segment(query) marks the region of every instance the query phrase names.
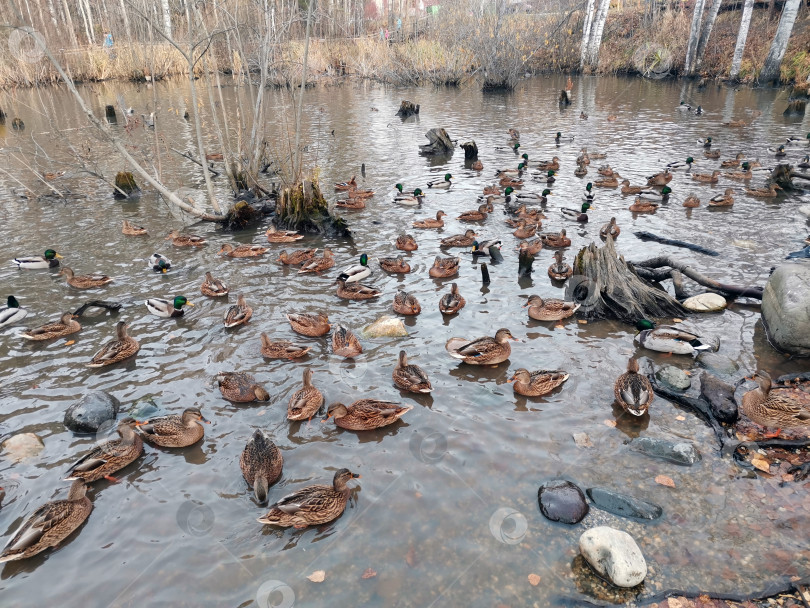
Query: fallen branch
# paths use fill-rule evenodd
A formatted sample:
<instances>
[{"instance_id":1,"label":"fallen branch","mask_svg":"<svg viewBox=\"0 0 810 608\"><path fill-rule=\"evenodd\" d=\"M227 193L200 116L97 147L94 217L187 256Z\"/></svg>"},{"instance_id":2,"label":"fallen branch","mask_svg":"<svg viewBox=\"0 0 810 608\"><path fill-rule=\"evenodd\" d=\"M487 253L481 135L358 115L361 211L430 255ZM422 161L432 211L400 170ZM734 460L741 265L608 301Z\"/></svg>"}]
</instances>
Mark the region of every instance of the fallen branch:
<instances>
[{"instance_id":1,"label":"fallen branch","mask_svg":"<svg viewBox=\"0 0 810 608\"><path fill-rule=\"evenodd\" d=\"M201 167L204 165L194 158L187 152L182 152L176 149L171 148L172 151L189 160ZM214 167L209 167L209 172L215 177L219 176L219 172L212 168Z\"/></svg>"},{"instance_id":2,"label":"fallen branch","mask_svg":"<svg viewBox=\"0 0 810 608\"><path fill-rule=\"evenodd\" d=\"M711 256L720 256L719 252L705 248L701 246L678 240L670 239L655 235L651 233L643 231L639 231L632 233L638 238L643 241L650 240L664 244L688 249Z\"/></svg>"},{"instance_id":3,"label":"fallen branch","mask_svg":"<svg viewBox=\"0 0 810 608\"><path fill-rule=\"evenodd\" d=\"M660 256L645 261L632 263L629 263L636 268L644 268L648 269L665 267L668 266L701 285L717 291L725 295L740 297L746 297L761 300L763 296L764 287L749 287L725 284L716 281L707 277L688 265L673 259L668 256Z\"/></svg>"}]
</instances>

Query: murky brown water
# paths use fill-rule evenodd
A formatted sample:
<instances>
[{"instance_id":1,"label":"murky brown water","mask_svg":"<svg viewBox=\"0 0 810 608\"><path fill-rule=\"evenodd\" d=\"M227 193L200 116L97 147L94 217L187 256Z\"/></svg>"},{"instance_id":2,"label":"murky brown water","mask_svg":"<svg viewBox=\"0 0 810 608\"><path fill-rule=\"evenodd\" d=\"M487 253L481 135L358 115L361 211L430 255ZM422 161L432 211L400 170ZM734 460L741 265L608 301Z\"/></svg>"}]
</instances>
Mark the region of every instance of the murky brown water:
<instances>
[{"instance_id":1,"label":"murky brown water","mask_svg":"<svg viewBox=\"0 0 810 608\"><path fill-rule=\"evenodd\" d=\"M616 247L630 260L668 252L727 283L762 284L787 252L799 249L808 229L796 196L762 202L739 193L731 211L707 211L708 188L677 175L674 200L655 215L633 218L618 191L599 191L589 225L574 225L556 212L559 205L577 206L585 180L572 174L580 146L607 152L609 163L635 184L670 161L693 155L702 171L714 168L695 141L710 134L726 158L741 150L767 161L766 147L810 128L782 120L784 94L769 90L685 89L678 83L603 78L577 80L572 108L560 113L554 101L562 80L537 78L510 95L483 95L477 90L388 89L354 83L307 93L307 138L325 184L348 179L366 163L364 185L379 192L364 211L347 212L355 242L308 238L303 245L332 247L341 269L365 252L378 257L394 255L393 239L402 232L415 233L421 248L408 257L414 272L401 278L376 271L369 281L385 293L377 301L348 303L334 296L334 272L302 279L270 258L228 261L214 255L222 242L266 243L262 230L224 236L208 223L189 227L211 240L199 250L174 248L161 237L184 223L148 192L137 202L115 203L107 186L63 165L70 162L40 112L49 107L63 130L85 127L69 96L56 89L0 95L0 107L26 120L26 132L0 131L2 165L23 183L42 190L23 163L69 174L52 183L87 195L66 203L19 199L10 192L19 185L0 174L1 261L54 247L77 272L104 271L117 279L106 289L79 293L50 271L19 271L4 263L0 268L3 299L11 292L33 313L22 325L35 326L96 296L120 301L142 348L134 362L94 371L83 364L114 333L114 318L86 317L74 343L25 344L14 327L0 333L0 433L34 432L45 439L41 455L17 465L0 455L0 478L9 491L0 515L0 530L6 537L36 505L67 492L61 478L68 464L92 445L93 437L76 437L62 426L63 410L87 389L107 389L129 409L149 398L168 412L196 404L213 420L202 443L174 452L147 447L144 456L121 473L121 484L97 483L90 493L96 507L86 525L59 550L2 568L0 590L9 605L66 603L126 606L148 603L177 606L319 606L559 605L580 596L571 568L581 531L602 522L628 531L638 540L650 567L644 594L674 587L744 594L809 570L807 489L750 475L719 455L711 431L659 397L641 426L614 411L612 384L635 349L632 328L614 323L566 324L560 328L529 320L521 307L527 295L560 296L544 272L552 254L542 251L534 278L517 283L514 239L496 211L480 231L504 239L504 264L491 267L492 284L482 288L479 270L467 258L457 280L468 305L456 318L442 319L436 303L450 282L428 279L427 268L439 251L436 231L410 230L412 219L468 210L496 168L517 163L507 147L506 128L516 127L533 162L559 154L563 164L548 211L550 228L566 227L574 242L566 257L598 237L598 228L614 214L623 230ZM274 530L255 521L265 510L255 504L238 469L239 454L255 426L269 431L286 456L283 478L270 492L271 501L305 484L327 482L340 466L361 473L355 503L332 525L300 532ZM363 341L366 353L352 365L330 357L327 339L316 340L306 363L264 360L259 353L259 332L296 339L284 319L285 312L321 310L357 330L389 310L397 287L416 293L423 313L406 321L409 337ZM400 425L363 434L337 430L331 423L287 423L284 409L305 364L314 367L314 381L330 402L373 396L415 405ZM604 486L661 504L665 514L658 522L641 524L593 510L575 527L552 524L540 515L536 500L538 484L559 475L586 487ZM758 365L776 374L808 368L773 351L764 338L757 306L739 302L723 313L689 319L699 330L721 336L721 352L749 372ZM168 148L192 148L193 131L181 117L187 95L183 84L158 84L164 131L160 165L171 186L199 186L198 173ZM482 369L455 364L442 347L449 337L491 335L503 325L519 338L508 364ZM453 138L477 140L485 167L483 176L464 169L461 150L445 165L417 156L425 130L445 126ZM636 435L692 439L705 457L693 467L679 467L629 451L625 441ZM233 369L253 372L273 395L270 404L233 405L223 401L211 378L217 371ZM516 398L506 381L517 367L567 369L572 378L547 398ZM428 372L436 390L428 398L398 393L389 377L401 347ZM421 210L395 208L389 203L396 181L410 190L450 171L458 183L448 192L430 192ZM141 113L153 91L112 83L83 89L99 112L120 93ZM198 305L177 321L149 316L141 300L182 294ZM716 259L635 239L633 230L646 230L719 250ZM232 332L223 330L222 314L242 291L255 309L251 323ZM228 304L198 295L205 269L228 280L233 289ZM175 270L162 277L147 270L144 259L157 250L172 258ZM281 134L289 101L285 93L271 91L273 128ZM401 98L422 103L420 119L403 123L393 116ZM754 128L730 131L720 123L746 116L746 108L763 111ZM119 233L122 218L146 225L151 236L137 239ZM702 104L705 116L682 115L674 109L680 99ZM666 359L642 350L639 355L700 371L688 356ZM679 205L689 192L700 193L705 205L690 212ZM104 150L86 130L69 133L98 154ZM110 175L122 165L103 152L99 167ZM134 145L151 142L152 133L137 127L130 136ZM596 447L576 448L571 434L585 432ZM573 134L576 141L554 148L553 133ZM465 227L452 219L439 235L459 233ZM675 480L674 490L653 482L660 473ZM327 573L320 585L305 578L316 569ZM377 577L360 578L369 567Z\"/></svg>"}]
</instances>

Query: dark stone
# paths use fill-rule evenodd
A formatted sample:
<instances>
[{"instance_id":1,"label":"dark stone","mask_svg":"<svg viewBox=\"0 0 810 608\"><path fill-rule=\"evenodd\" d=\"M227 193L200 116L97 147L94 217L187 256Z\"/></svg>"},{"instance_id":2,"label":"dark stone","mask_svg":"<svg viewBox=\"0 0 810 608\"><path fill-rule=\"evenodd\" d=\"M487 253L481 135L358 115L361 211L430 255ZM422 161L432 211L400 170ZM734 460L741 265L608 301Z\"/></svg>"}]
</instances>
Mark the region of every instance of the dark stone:
<instances>
[{"instance_id":1,"label":"dark stone","mask_svg":"<svg viewBox=\"0 0 810 608\"><path fill-rule=\"evenodd\" d=\"M646 437L642 437L634 439L630 443L630 448L649 456L659 458L678 464L690 466L701 459L701 455L695 446L691 443L685 440L673 441L662 439Z\"/></svg>"},{"instance_id":2,"label":"dark stone","mask_svg":"<svg viewBox=\"0 0 810 608\"><path fill-rule=\"evenodd\" d=\"M586 490L588 496L593 502L595 506L603 510L618 516L651 520L659 518L663 511L662 507L650 502L629 496L620 494L604 488L590 488Z\"/></svg>"},{"instance_id":3,"label":"dark stone","mask_svg":"<svg viewBox=\"0 0 810 608\"><path fill-rule=\"evenodd\" d=\"M738 412L737 405L734 399L734 386L724 382L704 371L700 377L701 385L700 394L709 404L713 416L719 421L729 423L735 422L738 416Z\"/></svg>"},{"instance_id":4,"label":"dark stone","mask_svg":"<svg viewBox=\"0 0 810 608\"><path fill-rule=\"evenodd\" d=\"M558 479L547 482L540 486L538 493L539 506L542 513L548 520L571 524L579 523L588 513L589 508L583 493L579 487L567 480Z\"/></svg>"},{"instance_id":5,"label":"dark stone","mask_svg":"<svg viewBox=\"0 0 810 608\"><path fill-rule=\"evenodd\" d=\"M119 399L103 391L92 391L82 396L79 401L70 406L65 413L64 423L67 428L76 433L96 433L101 425L108 421L115 420L120 407Z\"/></svg>"}]
</instances>

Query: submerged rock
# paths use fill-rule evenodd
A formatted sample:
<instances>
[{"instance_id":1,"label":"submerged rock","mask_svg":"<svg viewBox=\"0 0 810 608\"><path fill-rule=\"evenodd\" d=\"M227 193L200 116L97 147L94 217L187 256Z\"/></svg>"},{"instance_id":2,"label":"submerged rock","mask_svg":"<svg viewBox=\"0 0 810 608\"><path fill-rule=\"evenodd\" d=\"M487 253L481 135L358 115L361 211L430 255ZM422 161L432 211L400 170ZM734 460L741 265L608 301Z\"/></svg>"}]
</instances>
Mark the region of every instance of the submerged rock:
<instances>
[{"instance_id":1,"label":"submerged rock","mask_svg":"<svg viewBox=\"0 0 810 608\"><path fill-rule=\"evenodd\" d=\"M739 371L739 365L734 361L728 357L714 352L705 351L701 351L695 359L701 366L714 373L727 376L733 376Z\"/></svg>"},{"instance_id":2,"label":"submerged rock","mask_svg":"<svg viewBox=\"0 0 810 608\"><path fill-rule=\"evenodd\" d=\"M99 390L87 393L65 411L64 423L67 428L76 433L96 433L101 425L108 421L115 420L121 404L118 399L108 393Z\"/></svg>"},{"instance_id":3,"label":"submerged rock","mask_svg":"<svg viewBox=\"0 0 810 608\"><path fill-rule=\"evenodd\" d=\"M541 512L548 520L571 524L579 523L588 513L589 507L581 489L570 481L559 479L547 482L539 487L538 498Z\"/></svg>"},{"instance_id":4,"label":"submerged rock","mask_svg":"<svg viewBox=\"0 0 810 608\"><path fill-rule=\"evenodd\" d=\"M682 370L674 366L666 365L657 370L655 375L658 380L672 388L678 390L687 390L691 385L691 380L687 374Z\"/></svg>"},{"instance_id":5,"label":"submerged rock","mask_svg":"<svg viewBox=\"0 0 810 608\"><path fill-rule=\"evenodd\" d=\"M732 423L738 418L738 410L737 405L734 399L734 387L730 384L724 382L704 371L700 377L701 385L700 394L709 404L713 415L716 419L722 422Z\"/></svg>"},{"instance_id":6,"label":"submerged rock","mask_svg":"<svg viewBox=\"0 0 810 608\"><path fill-rule=\"evenodd\" d=\"M408 335L407 331L402 320L394 318L388 315L384 315L363 329L363 334L367 337L375 338L378 337L403 337Z\"/></svg>"},{"instance_id":7,"label":"submerged rock","mask_svg":"<svg viewBox=\"0 0 810 608\"><path fill-rule=\"evenodd\" d=\"M649 456L664 459L677 464L690 466L701 459L701 455L695 446L690 442L682 440L677 442L659 438L642 437L634 439L630 443L630 448Z\"/></svg>"},{"instance_id":8,"label":"submerged rock","mask_svg":"<svg viewBox=\"0 0 810 608\"><path fill-rule=\"evenodd\" d=\"M581 536L579 540L579 548L584 558L596 572L607 579L616 586L625 588L634 587L643 581L647 573L647 566L643 554L634 539L626 532L606 526L599 526L586 531Z\"/></svg>"},{"instance_id":9,"label":"submerged rock","mask_svg":"<svg viewBox=\"0 0 810 608\"><path fill-rule=\"evenodd\" d=\"M681 303L688 310L695 312L713 312L725 309L727 305L726 299L718 294L712 293L703 293L688 298Z\"/></svg>"},{"instance_id":10,"label":"submerged rock","mask_svg":"<svg viewBox=\"0 0 810 608\"><path fill-rule=\"evenodd\" d=\"M4 455L14 462L19 462L37 455L44 449L44 445L40 437L33 433L21 433L14 435L3 442L2 446Z\"/></svg>"},{"instance_id":11,"label":"submerged rock","mask_svg":"<svg viewBox=\"0 0 810 608\"><path fill-rule=\"evenodd\" d=\"M762 318L769 340L777 349L797 356L810 356L810 265L802 263L793 263L779 266L770 277L764 289L761 308Z\"/></svg>"},{"instance_id":12,"label":"submerged rock","mask_svg":"<svg viewBox=\"0 0 810 608\"><path fill-rule=\"evenodd\" d=\"M662 507L653 503L644 500L614 492L608 489L600 488L590 488L585 491L596 507L618 516L652 520L660 517L663 512Z\"/></svg>"}]
</instances>

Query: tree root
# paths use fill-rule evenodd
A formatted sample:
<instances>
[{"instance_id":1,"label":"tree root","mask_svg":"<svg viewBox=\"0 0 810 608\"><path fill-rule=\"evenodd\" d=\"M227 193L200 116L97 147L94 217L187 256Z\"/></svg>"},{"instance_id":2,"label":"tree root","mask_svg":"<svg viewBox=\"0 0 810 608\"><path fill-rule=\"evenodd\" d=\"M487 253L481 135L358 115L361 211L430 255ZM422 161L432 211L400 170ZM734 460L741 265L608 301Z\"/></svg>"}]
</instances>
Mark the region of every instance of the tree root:
<instances>
[{"instance_id":1,"label":"tree root","mask_svg":"<svg viewBox=\"0 0 810 608\"><path fill-rule=\"evenodd\" d=\"M686 248L710 256L719 256L720 254L716 251L705 248L701 246L689 243L683 241L670 239L658 236L648 232L642 231L632 233L638 238L642 240L652 240L660 243L678 247Z\"/></svg>"},{"instance_id":2,"label":"tree root","mask_svg":"<svg viewBox=\"0 0 810 608\"><path fill-rule=\"evenodd\" d=\"M763 295L764 287L752 287L724 284L709 278L688 265L673 259L668 256L659 256L640 262L630 263L638 272L640 268L649 269L657 269L668 266L672 269L680 272L685 276L703 286L719 292L723 295L738 297L746 297L761 300ZM655 275L660 277L663 275Z\"/></svg>"}]
</instances>

